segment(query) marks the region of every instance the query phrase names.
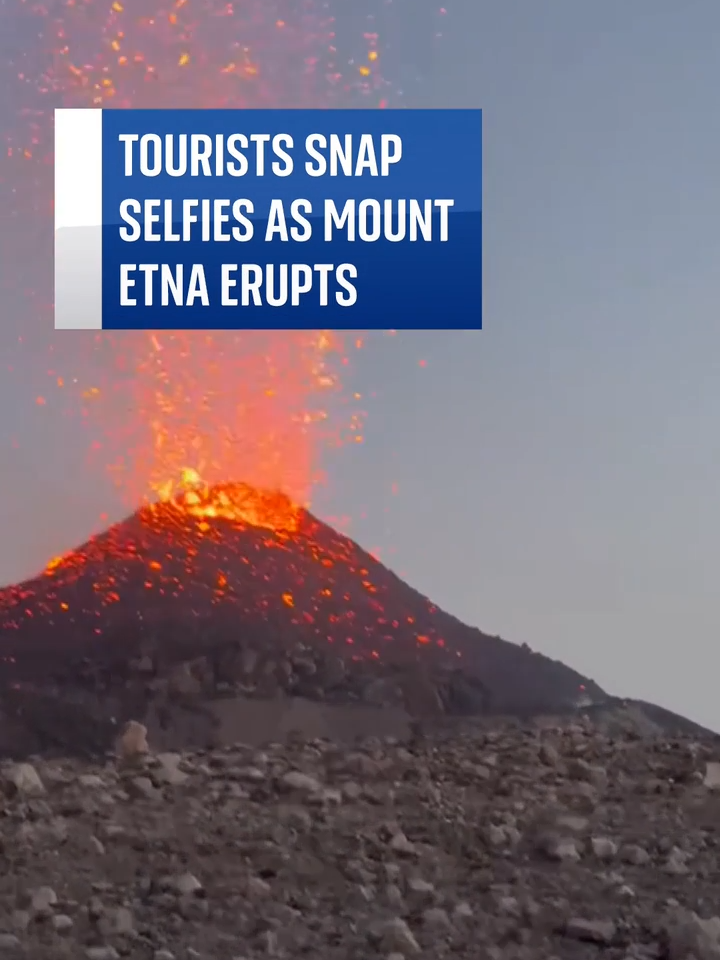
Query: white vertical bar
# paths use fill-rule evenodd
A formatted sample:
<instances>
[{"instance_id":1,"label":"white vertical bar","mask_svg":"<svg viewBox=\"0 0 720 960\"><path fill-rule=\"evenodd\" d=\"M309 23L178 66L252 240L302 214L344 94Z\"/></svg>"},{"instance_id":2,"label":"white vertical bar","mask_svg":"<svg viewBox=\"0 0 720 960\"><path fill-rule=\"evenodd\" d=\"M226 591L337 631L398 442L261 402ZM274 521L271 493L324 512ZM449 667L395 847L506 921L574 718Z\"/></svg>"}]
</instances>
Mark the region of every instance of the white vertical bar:
<instances>
[{"instance_id":1,"label":"white vertical bar","mask_svg":"<svg viewBox=\"0 0 720 960\"><path fill-rule=\"evenodd\" d=\"M55 109L55 191L54 195L55 241L54 268L55 272L54 329L102 329L102 109Z\"/></svg>"}]
</instances>

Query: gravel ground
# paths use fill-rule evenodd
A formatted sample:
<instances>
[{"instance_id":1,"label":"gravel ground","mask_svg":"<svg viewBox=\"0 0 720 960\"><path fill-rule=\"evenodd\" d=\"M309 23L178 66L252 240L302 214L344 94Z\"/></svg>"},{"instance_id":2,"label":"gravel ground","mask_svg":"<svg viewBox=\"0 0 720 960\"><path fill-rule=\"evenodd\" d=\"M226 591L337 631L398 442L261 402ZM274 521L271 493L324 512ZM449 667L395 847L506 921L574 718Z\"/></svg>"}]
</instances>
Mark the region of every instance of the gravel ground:
<instances>
[{"instance_id":1,"label":"gravel ground","mask_svg":"<svg viewBox=\"0 0 720 960\"><path fill-rule=\"evenodd\" d=\"M693 960L720 959L719 769L712 742L648 737L629 731L611 736L584 720L523 730L514 725L459 730L406 743L377 739L350 746L323 740L297 740L261 748L239 745L186 754L154 752L143 726L131 721L104 764L62 759L5 764L0 769L0 955L9 957L164 960L245 960L307 957L311 960L439 960L446 957L486 960Z\"/></svg>"}]
</instances>

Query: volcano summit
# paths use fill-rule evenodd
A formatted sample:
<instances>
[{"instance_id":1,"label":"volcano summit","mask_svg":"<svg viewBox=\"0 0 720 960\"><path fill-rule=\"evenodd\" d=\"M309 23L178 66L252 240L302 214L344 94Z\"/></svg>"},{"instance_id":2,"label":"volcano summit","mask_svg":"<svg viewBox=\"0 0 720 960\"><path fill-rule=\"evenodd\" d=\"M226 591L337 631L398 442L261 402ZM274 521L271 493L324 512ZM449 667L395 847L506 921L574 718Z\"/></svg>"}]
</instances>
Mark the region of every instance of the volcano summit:
<instances>
[{"instance_id":1,"label":"volcano summit","mask_svg":"<svg viewBox=\"0 0 720 960\"><path fill-rule=\"evenodd\" d=\"M194 484L173 499L147 506L65 556L53 559L40 576L0 592L0 673L6 717L28 717L41 698L50 718L49 697L85 710L90 695L107 720L147 709L149 699L176 696L300 697L318 701L400 706L413 716L490 713L526 716L561 713L572 709L581 686L594 702L607 697L596 684L560 663L466 625L434 605L354 543L281 495L236 483L210 487ZM48 718L41 723L46 734L55 722Z\"/></svg>"}]
</instances>

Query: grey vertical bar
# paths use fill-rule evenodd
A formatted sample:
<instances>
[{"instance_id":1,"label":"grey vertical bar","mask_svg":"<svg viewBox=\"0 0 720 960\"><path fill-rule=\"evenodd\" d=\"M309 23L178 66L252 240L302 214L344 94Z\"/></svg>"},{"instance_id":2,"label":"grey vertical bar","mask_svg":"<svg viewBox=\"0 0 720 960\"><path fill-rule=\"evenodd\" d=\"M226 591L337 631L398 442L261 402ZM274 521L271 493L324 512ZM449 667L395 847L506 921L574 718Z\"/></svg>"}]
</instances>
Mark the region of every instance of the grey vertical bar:
<instances>
[{"instance_id":1,"label":"grey vertical bar","mask_svg":"<svg viewBox=\"0 0 720 960\"><path fill-rule=\"evenodd\" d=\"M62 227L55 232L55 294L54 323L55 329L102 329L102 226Z\"/></svg>"}]
</instances>

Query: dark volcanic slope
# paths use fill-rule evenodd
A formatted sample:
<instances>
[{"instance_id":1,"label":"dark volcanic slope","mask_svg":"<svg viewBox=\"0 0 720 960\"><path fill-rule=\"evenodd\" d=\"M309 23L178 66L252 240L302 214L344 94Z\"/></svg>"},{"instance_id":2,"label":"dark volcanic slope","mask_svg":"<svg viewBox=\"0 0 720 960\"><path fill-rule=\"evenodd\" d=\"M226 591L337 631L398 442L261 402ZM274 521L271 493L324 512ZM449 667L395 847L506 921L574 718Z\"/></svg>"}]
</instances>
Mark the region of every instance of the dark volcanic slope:
<instances>
[{"instance_id":1,"label":"dark volcanic slope","mask_svg":"<svg viewBox=\"0 0 720 960\"><path fill-rule=\"evenodd\" d=\"M594 698L604 694L595 684L562 664L467 626L438 608L351 541L303 511L295 513L285 499L234 485L213 489L192 501L146 508L62 558L52 561L40 577L0 592L0 631L5 679L37 672L74 652L92 658L134 656L142 640L167 643L186 655L197 655L199 646L251 640L269 648L329 644L342 658L370 658L388 663L415 660L422 664L459 668L480 678L491 696L487 706L494 711L530 713L563 709L572 704L581 683ZM265 527L237 520L250 512ZM270 529L278 522L285 530Z\"/></svg>"}]
</instances>

